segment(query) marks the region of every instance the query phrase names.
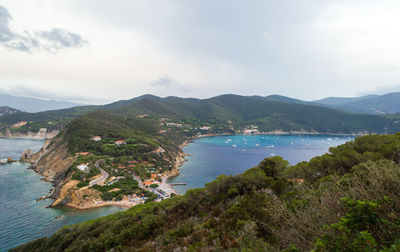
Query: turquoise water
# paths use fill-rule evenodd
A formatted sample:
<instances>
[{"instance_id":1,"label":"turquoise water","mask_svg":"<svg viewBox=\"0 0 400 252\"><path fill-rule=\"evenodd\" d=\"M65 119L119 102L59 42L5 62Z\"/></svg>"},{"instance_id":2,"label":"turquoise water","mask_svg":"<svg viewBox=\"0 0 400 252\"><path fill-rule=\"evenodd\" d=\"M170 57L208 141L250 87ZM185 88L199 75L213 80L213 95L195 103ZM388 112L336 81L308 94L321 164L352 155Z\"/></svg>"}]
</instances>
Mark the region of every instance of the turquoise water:
<instances>
[{"instance_id":1,"label":"turquoise water","mask_svg":"<svg viewBox=\"0 0 400 252\"><path fill-rule=\"evenodd\" d=\"M14 163L0 166L0 251L5 251L20 244L45 236L49 236L59 229L66 225L78 223L87 220L114 213L125 209L118 207L106 207L88 210L77 210L66 208L46 208L52 201L48 199L36 202L36 200L42 196L47 194L51 188L51 184L41 180L41 176L32 171L27 169L28 164L18 163ZM0 139L0 158L12 156L14 159L18 159L24 149L30 148L36 151L40 149L44 141L21 139ZM62 215L62 219L54 219Z\"/></svg>"},{"instance_id":2,"label":"turquoise water","mask_svg":"<svg viewBox=\"0 0 400 252\"><path fill-rule=\"evenodd\" d=\"M292 164L295 164L302 161L307 161L313 157L327 153L330 147L337 146L353 139L355 137L324 135L238 135L234 136L221 136L201 138L195 140L183 149L185 153L189 154L186 161L180 169L180 175L167 180L172 183L185 182L187 186L175 186L174 189L180 193L184 193L187 189L203 187L205 183L212 181L219 175L223 174L230 175L235 175L257 165L263 159L267 157L277 156L281 156Z\"/></svg>"}]
</instances>

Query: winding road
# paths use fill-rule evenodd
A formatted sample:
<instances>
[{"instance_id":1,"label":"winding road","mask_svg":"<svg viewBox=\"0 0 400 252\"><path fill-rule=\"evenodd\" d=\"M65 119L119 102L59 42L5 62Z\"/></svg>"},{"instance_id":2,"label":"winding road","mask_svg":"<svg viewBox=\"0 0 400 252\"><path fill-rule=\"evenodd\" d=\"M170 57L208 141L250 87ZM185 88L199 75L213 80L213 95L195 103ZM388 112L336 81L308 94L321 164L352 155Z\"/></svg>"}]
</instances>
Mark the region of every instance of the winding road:
<instances>
[{"instance_id":1,"label":"winding road","mask_svg":"<svg viewBox=\"0 0 400 252\"><path fill-rule=\"evenodd\" d=\"M101 171L102 176L89 182L89 186L92 186L96 184L103 184L108 177L109 175L106 171L100 168L100 173Z\"/></svg>"}]
</instances>

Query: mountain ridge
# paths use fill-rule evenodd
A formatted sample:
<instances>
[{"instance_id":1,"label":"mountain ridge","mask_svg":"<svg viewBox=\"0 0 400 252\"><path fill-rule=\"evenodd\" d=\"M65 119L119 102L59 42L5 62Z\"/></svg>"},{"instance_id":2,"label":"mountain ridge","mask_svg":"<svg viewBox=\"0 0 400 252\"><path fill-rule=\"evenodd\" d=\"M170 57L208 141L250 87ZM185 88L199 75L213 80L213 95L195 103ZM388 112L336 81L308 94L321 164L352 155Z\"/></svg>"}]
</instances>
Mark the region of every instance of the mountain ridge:
<instances>
[{"instance_id":1,"label":"mountain ridge","mask_svg":"<svg viewBox=\"0 0 400 252\"><path fill-rule=\"evenodd\" d=\"M18 113L0 118L0 123L3 129L21 121L29 121L37 124L37 129L40 125L47 128L50 123L54 127L62 128L70 121L86 113L97 110L110 111L117 114L134 116L147 115L158 118L166 117L173 122L180 122L197 127L207 125L214 126L215 129L220 128L219 133L232 131L228 129L240 130L252 124L257 126L260 131L268 132L276 130L287 131L308 131L351 134L364 132L375 133L392 133L400 130L400 126L395 118L377 115L355 114L313 104L281 101L276 101L277 97L269 98L257 96L244 96L227 94L205 99L170 97L163 98L150 95L145 95L128 100L124 100L105 105L80 106L67 109L57 110L35 113ZM278 96L279 100L284 98Z\"/></svg>"},{"instance_id":2,"label":"mountain ridge","mask_svg":"<svg viewBox=\"0 0 400 252\"><path fill-rule=\"evenodd\" d=\"M70 102L55 100L45 100L37 98L26 97L22 96L17 96L6 94L0 94L0 106L7 106L12 107L21 111L33 113L51 110L55 110L69 108L84 105L83 103Z\"/></svg>"}]
</instances>

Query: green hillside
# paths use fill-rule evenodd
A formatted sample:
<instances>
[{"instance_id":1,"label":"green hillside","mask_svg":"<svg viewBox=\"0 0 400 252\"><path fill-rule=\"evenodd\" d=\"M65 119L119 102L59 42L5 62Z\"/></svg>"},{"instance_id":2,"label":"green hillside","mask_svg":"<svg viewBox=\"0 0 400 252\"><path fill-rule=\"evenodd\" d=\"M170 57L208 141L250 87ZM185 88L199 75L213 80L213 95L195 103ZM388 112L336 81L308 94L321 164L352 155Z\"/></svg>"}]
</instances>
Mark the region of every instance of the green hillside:
<instances>
[{"instance_id":1,"label":"green hillside","mask_svg":"<svg viewBox=\"0 0 400 252\"><path fill-rule=\"evenodd\" d=\"M146 114L153 118L159 119L165 117L171 122L179 122L196 128L206 125L212 126L216 129L214 133L229 132L233 130L239 130L251 124L258 126L260 131L282 130L286 131L299 130L336 133L357 133L361 132L392 133L400 131L400 125L396 119L375 115L352 114L328 108L306 104L289 102L281 97L270 97L227 95L223 95L207 99L202 99L171 97L162 98L146 95L129 100L117 102L102 106L85 106L62 110L50 111L32 114L28 113L18 113L0 118L0 125L3 129L19 121L31 121L48 128L48 122L61 127L73 119L88 112L96 110L110 111L116 114L127 116L136 116ZM29 130L26 126L20 130Z\"/></svg>"},{"instance_id":2,"label":"green hillside","mask_svg":"<svg viewBox=\"0 0 400 252\"><path fill-rule=\"evenodd\" d=\"M136 99L130 103L124 102L122 107L114 103L111 109L123 114L140 114L145 113L161 117L168 117L178 121L189 122L199 122L211 124L227 124L231 121L232 127L239 128L249 124L254 124L258 126L261 131L268 131L280 129L285 131L300 130L324 132L347 133L352 133L365 131L381 133L386 132L392 133L398 131L400 127L393 119L379 116L367 115L358 115L350 114L332 109L311 105L282 102L262 98L255 96L250 97L234 95L224 95L213 98L200 100L201 99L187 99L175 97L168 97L164 99L144 96L140 99Z\"/></svg>"},{"instance_id":3,"label":"green hillside","mask_svg":"<svg viewBox=\"0 0 400 252\"><path fill-rule=\"evenodd\" d=\"M65 227L52 236L39 239L21 246L11 251L312 251L386 251L400 251L400 134L395 135L365 136L335 148L331 148L330 153L291 167L281 157L267 158L257 166L237 176L221 176L201 189L190 190L183 196L179 196L157 203L152 202L136 206L126 211L78 224ZM304 182L298 178L303 176Z\"/></svg>"}]
</instances>

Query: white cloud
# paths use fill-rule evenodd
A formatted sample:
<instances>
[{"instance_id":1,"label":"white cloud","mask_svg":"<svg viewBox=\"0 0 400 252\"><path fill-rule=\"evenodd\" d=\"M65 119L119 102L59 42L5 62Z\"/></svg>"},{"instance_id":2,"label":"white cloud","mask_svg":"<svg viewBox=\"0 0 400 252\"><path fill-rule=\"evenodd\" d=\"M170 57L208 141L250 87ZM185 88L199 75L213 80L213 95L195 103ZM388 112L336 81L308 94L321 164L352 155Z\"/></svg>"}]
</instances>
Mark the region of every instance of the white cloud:
<instances>
[{"instance_id":1,"label":"white cloud","mask_svg":"<svg viewBox=\"0 0 400 252\"><path fill-rule=\"evenodd\" d=\"M12 18L10 14L6 8L0 5L0 44L9 49L14 50L29 52L42 49L51 52L56 52L61 49L68 48L75 48L84 46L87 42L78 34L59 28L53 28L50 30L37 31L33 32L25 31L22 33L17 33L10 28L10 22Z\"/></svg>"}]
</instances>

